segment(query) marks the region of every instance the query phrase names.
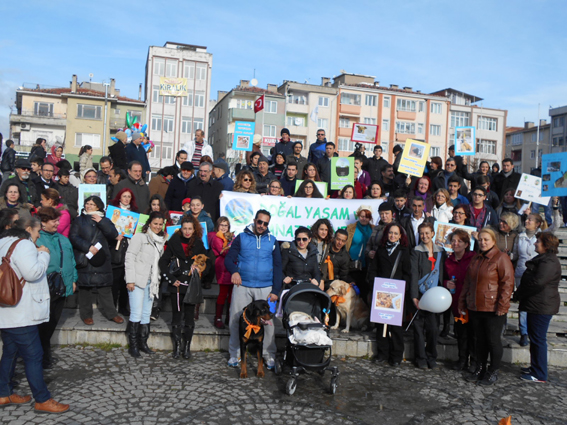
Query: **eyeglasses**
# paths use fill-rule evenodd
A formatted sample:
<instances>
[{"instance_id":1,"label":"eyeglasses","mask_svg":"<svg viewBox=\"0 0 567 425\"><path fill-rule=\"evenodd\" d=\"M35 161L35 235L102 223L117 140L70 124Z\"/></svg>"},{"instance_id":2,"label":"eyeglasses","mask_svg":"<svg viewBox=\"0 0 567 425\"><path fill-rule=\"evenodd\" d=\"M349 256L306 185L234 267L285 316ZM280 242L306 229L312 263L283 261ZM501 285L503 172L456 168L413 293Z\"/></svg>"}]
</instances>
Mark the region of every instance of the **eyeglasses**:
<instances>
[{"instance_id":1,"label":"eyeglasses","mask_svg":"<svg viewBox=\"0 0 567 425\"><path fill-rule=\"evenodd\" d=\"M257 219L256 222L256 224L261 226L265 226L267 227L269 225L269 221L264 221Z\"/></svg>"},{"instance_id":2,"label":"eyeglasses","mask_svg":"<svg viewBox=\"0 0 567 425\"><path fill-rule=\"evenodd\" d=\"M243 182L250 182L253 181L249 178L245 178L244 177Z\"/></svg>"},{"instance_id":3,"label":"eyeglasses","mask_svg":"<svg viewBox=\"0 0 567 425\"><path fill-rule=\"evenodd\" d=\"M301 238L299 237L297 237L295 238L296 242L306 242L310 239L306 237Z\"/></svg>"},{"instance_id":4,"label":"eyeglasses","mask_svg":"<svg viewBox=\"0 0 567 425\"><path fill-rule=\"evenodd\" d=\"M452 163L448 163L447 162L446 167L456 167L456 164Z\"/></svg>"},{"instance_id":5,"label":"eyeglasses","mask_svg":"<svg viewBox=\"0 0 567 425\"><path fill-rule=\"evenodd\" d=\"M482 193L473 193L472 196L477 197L481 197L486 196Z\"/></svg>"},{"instance_id":6,"label":"eyeglasses","mask_svg":"<svg viewBox=\"0 0 567 425\"><path fill-rule=\"evenodd\" d=\"M457 215L466 215L466 213L464 212L455 212L452 214Z\"/></svg>"}]
</instances>

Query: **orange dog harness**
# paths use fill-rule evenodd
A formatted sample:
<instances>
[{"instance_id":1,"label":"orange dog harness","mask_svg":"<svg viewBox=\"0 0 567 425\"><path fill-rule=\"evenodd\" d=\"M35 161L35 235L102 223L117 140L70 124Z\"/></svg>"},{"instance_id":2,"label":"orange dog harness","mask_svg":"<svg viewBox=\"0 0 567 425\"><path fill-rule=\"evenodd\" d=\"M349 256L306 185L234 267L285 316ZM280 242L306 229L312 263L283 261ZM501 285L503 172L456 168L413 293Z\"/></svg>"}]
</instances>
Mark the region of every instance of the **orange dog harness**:
<instances>
[{"instance_id":1,"label":"orange dog harness","mask_svg":"<svg viewBox=\"0 0 567 425\"><path fill-rule=\"evenodd\" d=\"M331 298L332 303L336 305L334 306L337 306L347 301L346 300L344 297L336 295L332 295ZM349 287L346 293L350 292L351 288L350 284Z\"/></svg>"},{"instance_id":2,"label":"orange dog harness","mask_svg":"<svg viewBox=\"0 0 567 425\"><path fill-rule=\"evenodd\" d=\"M257 334L260 330L262 328L258 325L255 325L249 322L247 318L246 317L246 307L243 312L243 318L245 322L247 325L246 332L244 336L244 337L248 339L253 331Z\"/></svg>"}]
</instances>

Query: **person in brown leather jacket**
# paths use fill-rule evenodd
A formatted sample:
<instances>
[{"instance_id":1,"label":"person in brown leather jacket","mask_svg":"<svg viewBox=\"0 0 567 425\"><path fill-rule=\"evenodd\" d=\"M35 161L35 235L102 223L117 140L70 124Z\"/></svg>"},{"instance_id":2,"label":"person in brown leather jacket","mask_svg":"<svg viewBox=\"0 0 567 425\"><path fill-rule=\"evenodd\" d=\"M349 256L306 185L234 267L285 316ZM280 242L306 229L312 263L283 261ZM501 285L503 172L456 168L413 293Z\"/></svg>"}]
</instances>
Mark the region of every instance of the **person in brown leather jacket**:
<instances>
[{"instance_id":1,"label":"person in brown leather jacket","mask_svg":"<svg viewBox=\"0 0 567 425\"><path fill-rule=\"evenodd\" d=\"M501 339L502 330L506 319L514 286L514 270L510 258L496 247L496 236L493 230L488 228L483 228L478 235L479 253L471 260L459 300L459 312L468 311L476 339L476 350L478 365L476 370L465 379L470 382L478 382L483 385L492 385L497 381L503 350ZM490 366L487 370L487 362L489 353L491 360Z\"/></svg>"}]
</instances>

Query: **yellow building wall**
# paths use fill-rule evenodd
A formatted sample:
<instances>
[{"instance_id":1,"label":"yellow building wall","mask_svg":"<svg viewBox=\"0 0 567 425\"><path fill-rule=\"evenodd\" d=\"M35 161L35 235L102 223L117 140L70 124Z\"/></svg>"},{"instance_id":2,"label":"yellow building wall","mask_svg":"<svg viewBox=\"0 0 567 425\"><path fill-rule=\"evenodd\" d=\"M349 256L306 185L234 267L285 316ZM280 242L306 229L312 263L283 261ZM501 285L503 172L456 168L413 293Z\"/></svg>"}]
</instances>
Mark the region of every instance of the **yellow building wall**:
<instances>
[{"instance_id":1,"label":"yellow building wall","mask_svg":"<svg viewBox=\"0 0 567 425\"><path fill-rule=\"evenodd\" d=\"M53 103L53 112L55 117L59 117L64 118L67 111L67 99L58 97L54 97L42 95L33 95L23 94L22 97L22 115L28 115L33 114L34 110L34 106L35 102L49 103Z\"/></svg>"}]
</instances>

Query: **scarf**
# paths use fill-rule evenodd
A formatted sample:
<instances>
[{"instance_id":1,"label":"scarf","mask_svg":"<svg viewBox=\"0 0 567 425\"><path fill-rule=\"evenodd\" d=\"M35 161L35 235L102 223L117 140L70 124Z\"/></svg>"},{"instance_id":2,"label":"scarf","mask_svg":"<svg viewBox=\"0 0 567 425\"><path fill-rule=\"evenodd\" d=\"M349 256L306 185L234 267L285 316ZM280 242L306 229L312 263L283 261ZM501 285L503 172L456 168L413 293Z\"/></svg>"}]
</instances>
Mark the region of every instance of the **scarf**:
<instances>
[{"instance_id":1,"label":"scarf","mask_svg":"<svg viewBox=\"0 0 567 425\"><path fill-rule=\"evenodd\" d=\"M153 258L153 264L151 265L150 280L150 296L152 300L155 298L159 298L160 280L160 272L158 263L161 256L163 252L163 247L165 243L165 236L160 236L155 233L149 228L146 234L149 242L156 250L156 254Z\"/></svg>"},{"instance_id":2,"label":"scarf","mask_svg":"<svg viewBox=\"0 0 567 425\"><path fill-rule=\"evenodd\" d=\"M84 214L92 216L93 215L97 215L102 218L104 218L105 217L103 213L101 211L97 211L87 212L85 209Z\"/></svg>"},{"instance_id":3,"label":"scarf","mask_svg":"<svg viewBox=\"0 0 567 425\"><path fill-rule=\"evenodd\" d=\"M121 202L119 202L120 209L129 210L131 209L130 205L126 205Z\"/></svg>"},{"instance_id":4,"label":"scarf","mask_svg":"<svg viewBox=\"0 0 567 425\"><path fill-rule=\"evenodd\" d=\"M347 301L346 300L343 296L336 295L332 295L331 298L332 303L336 305L334 306L337 306ZM351 290L351 286L349 284L349 287L345 295Z\"/></svg>"},{"instance_id":5,"label":"scarf","mask_svg":"<svg viewBox=\"0 0 567 425\"><path fill-rule=\"evenodd\" d=\"M399 244L399 241L395 242L386 241L386 246L385 246L387 250L389 256L391 256L393 252Z\"/></svg>"},{"instance_id":6,"label":"scarf","mask_svg":"<svg viewBox=\"0 0 567 425\"><path fill-rule=\"evenodd\" d=\"M483 226L484 228L484 222L486 214L486 209L484 206L480 211L480 212L476 217L474 213L474 208L471 203L470 207L470 211L471 219L470 217L471 225L475 227L476 227L479 232Z\"/></svg>"},{"instance_id":7,"label":"scarf","mask_svg":"<svg viewBox=\"0 0 567 425\"><path fill-rule=\"evenodd\" d=\"M186 183L191 179L192 175L187 179L185 179L183 178L181 173L177 173L179 174L177 175L179 179L183 181L185 183Z\"/></svg>"}]
</instances>

